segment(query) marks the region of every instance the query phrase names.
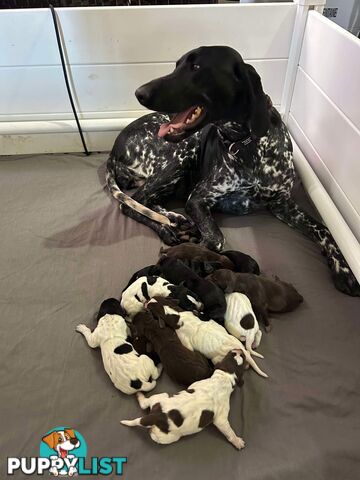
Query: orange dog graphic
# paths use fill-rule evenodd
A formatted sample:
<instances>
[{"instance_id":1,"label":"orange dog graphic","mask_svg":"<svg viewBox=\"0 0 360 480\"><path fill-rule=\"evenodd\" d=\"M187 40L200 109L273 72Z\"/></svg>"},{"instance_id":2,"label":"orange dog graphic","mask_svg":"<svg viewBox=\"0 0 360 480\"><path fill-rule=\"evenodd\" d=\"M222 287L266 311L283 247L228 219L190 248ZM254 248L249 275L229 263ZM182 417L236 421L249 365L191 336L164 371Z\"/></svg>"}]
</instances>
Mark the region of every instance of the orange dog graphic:
<instances>
[{"instance_id":1,"label":"orange dog graphic","mask_svg":"<svg viewBox=\"0 0 360 480\"><path fill-rule=\"evenodd\" d=\"M49 457L53 459L59 458L72 460L76 456L69 454L69 450L70 451L77 448L80 446L80 440L76 436L74 430L70 429L66 429L64 430L56 431L52 432L41 439L47 444L47 445L57 453L57 457L55 456ZM50 471L54 476L63 475L67 475L72 476L77 474L77 470L75 466L70 466L68 471L63 469L59 471L56 467L51 468Z\"/></svg>"}]
</instances>

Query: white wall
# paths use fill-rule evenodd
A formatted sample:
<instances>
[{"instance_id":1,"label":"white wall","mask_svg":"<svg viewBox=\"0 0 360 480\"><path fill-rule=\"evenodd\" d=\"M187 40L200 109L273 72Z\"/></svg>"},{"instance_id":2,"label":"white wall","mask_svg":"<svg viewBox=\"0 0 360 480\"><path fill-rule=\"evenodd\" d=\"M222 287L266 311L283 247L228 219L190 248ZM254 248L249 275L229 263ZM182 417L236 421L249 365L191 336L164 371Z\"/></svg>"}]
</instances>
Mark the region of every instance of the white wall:
<instances>
[{"instance_id":1,"label":"white wall","mask_svg":"<svg viewBox=\"0 0 360 480\"><path fill-rule=\"evenodd\" d=\"M186 51L204 44L220 44L233 46L257 69L263 80L264 87L276 105L280 103L293 27L296 7L291 2L275 5L214 5L149 7L67 8L57 9L71 72L71 79L77 106L91 150L109 150L118 131L131 120L145 113L134 97L134 90L143 83L171 71L176 60ZM64 84L50 11L46 9L0 10L0 135L0 153L33 153L55 151L81 151L82 147L77 134Z\"/></svg>"},{"instance_id":2,"label":"white wall","mask_svg":"<svg viewBox=\"0 0 360 480\"><path fill-rule=\"evenodd\" d=\"M289 128L296 141L327 191L347 222L356 237L360 242L360 199L359 190L360 168L360 108L359 97L360 75L360 40L316 12L310 12L306 28L295 88L290 111Z\"/></svg>"}]
</instances>

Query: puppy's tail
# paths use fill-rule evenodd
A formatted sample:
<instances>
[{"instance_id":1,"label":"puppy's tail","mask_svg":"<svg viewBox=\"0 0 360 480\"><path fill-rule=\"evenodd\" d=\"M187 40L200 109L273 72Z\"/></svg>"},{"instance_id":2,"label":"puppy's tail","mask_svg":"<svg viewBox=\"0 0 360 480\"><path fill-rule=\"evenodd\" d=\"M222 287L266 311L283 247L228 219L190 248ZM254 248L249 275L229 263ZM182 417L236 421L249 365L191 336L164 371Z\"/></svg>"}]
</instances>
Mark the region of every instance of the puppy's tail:
<instances>
[{"instance_id":1,"label":"puppy's tail","mask_svg":"<svg viewBox=\"0 0 360 480\"><path fill-rule=\"evenodd\" d=\"M263 355L257 352L252 349L252 345L254 341L254 335L251 335L246 338L245 347L246 345L246 350L253 356L263 359L264 357Z\"/></svg>"},{"instance_id":2,"label":"puppy's tail","mask_svg":"<svg viewBox=\"0 0 360 480\"><path fill-rule=\"evenodd\" d=\"M150 428L153 426L158 424L162 420L165 415L165 417L167 416L163 413L150 413L146 415L132 420L121 420L121 424L132 427L136 426L140 426L148 428Z\"/></svg>"},{"instance_id":3,"label":"puppy's tail","mask_svg":"<svg viewBox=\"0 0 360 480\"><path fill-rule=\"evenodd\" d=\"M164 215L158 213L152 210L138 202L120 190L119 186L117 184L112 171L107 169L106 176L106 182L109 190L113 197L121 203L126 205L130 207L131 209L152 220L165 225L170 225L171 223L169 219Z\"/></svg>"},{"instance_id":4,"label":"puppy's tail","mask_svg":"<svg viewBox=\"0 0 360 480\"><path fill-rule=\"evenodd\" d=\"M246 360L249 364L255 371L257 373L261 376L265 378L268 378L268 375L260 369L254 360L251 356L250 352L244 349L244 353Z\"/></svg>"}]
</instances>

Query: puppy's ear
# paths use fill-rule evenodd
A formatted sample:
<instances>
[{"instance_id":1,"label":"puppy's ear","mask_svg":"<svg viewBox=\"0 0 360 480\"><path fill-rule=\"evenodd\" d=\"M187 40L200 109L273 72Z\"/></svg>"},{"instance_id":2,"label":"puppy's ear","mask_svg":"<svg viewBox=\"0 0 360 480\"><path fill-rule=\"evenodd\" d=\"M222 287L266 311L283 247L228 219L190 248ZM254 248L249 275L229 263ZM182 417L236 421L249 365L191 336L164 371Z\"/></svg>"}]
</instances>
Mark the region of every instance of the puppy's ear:
<instances>
[{"instance_id":1,"label":"puppy's ear","mask_svg":"<svg viewBox=\"0 0 360 480\"><path fill-rule=\"evenodd\" d=\"M258 137L265 136L270 126L270 116L268 106L268 101L262 87L262 83L260 77L252 65L247 65L247 71L249 83L250 103L250 126L252 133Z\"/></svg>"},{"instance_id":2,"label":"puppy's ear","mask_svg":"<svg viewBox=\"0 0 360 480\"><path fill-rule=\"evenodd\" d=\"M42 440L44 442L50 447L48 448L54 449L54 448L57 443L57 432L53 432L43 437Z\"/></svg>"},{"instance_id":3,"label":"puppy's ear","mask_svg":"<svg viewBox=\"0 0 360 480\"><path fill-rule=\"evenodd\" d=\"M166 314L165 320L166 324L170 327L174 329L178 329L180 327L179 322L179 315L171 314L167 315Z\"/></svg>"}]
</instances>

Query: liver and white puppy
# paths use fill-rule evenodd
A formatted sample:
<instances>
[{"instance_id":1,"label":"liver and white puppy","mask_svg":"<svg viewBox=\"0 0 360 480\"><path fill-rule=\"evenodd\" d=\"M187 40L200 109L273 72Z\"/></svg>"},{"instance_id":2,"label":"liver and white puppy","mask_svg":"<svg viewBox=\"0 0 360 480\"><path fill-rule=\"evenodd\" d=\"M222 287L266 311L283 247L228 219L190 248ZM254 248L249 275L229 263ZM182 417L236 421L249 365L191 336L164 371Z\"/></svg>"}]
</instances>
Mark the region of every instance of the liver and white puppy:
<instances>
[{"instance_id":1,"label":"liver and white puppy","mask_svg":"<svg viewBox=\"0 0 360 480\"><path fill-rule=\"evenodd\" d=\"M120 301L113 299L107 299L101 304L100 311L102 315L98 321L98 325L93 332L83 324L77 326L75 330L83 334L89 346L93 348L100 347L105 370L116 388L128 395L133 394L141 390L146 391L152 390L156 384L156 380L159 376L161 372L161 367L157 368L152 360L146 355L139 355L130 343L126 340L129 333L128 328L124 319L121 315Z\"/></svg>"},{"instance_id":2,"label":"liver and white puppy","mask_svg":"<svg viewBox=\"0 0 360 480\"><path fill-rule=\"evenodd\" d=\"M151 265L144 267L133 274L129 281L127 285L123 290L124 291L133 283L139 278L141 277L156 276L160 276L160 271L157 265ZM213 272L209 272L209 274L211 273Z\"/></svg>"},{"instance_id":3,"label":"liver and white puppy","mask_svg":"<svg viewBox=\"0 0 360 480\"><path fill-rule=\"evenodd\" d=\"M121 307L126 311L127 315L131 318L137 313L144 309L144 304L152 298L156 296L175 298L179 300L181 307L190 310L196 310L200 311L202 308L202 304L198 299L196 295L187 288L180 286L173 285L163 278L154 276L143 276L134 281L122 294L121 299Z\"/></svg>"},{"instance_id":4,"label":"liver and white puppy","mask_svg":"<svg viewBox=\"0 0 360 480\"><path fill-rule=\"evenodd\" d=\"M246 273L236 273L225 269L221 269L206 277L210 280L215 283L226 293L238 292L243 293L248 297L258 320L264 323L268 331L271 325L268 316L268 312L288 312L293 310L298 307L303 300L303 298L291 284L282 281L277 277L271 279L262 275L257 275Z\"/></svg>"},{"instance_id":5,"label":"liver and white puppy","mask_svg":"<svg viewBox=\"0 0 360 480\"><path fill-rule=\"evenodd\" d=\"M42 438L42 441L48 445L50 449L54 450L57 454L57 456L51 456L50 459L60 458L62 459L67 458L70 460L76 457L68 453L80 446L80 441L77 437L73 429L66 429L52 432ZM77 468L71 465L68 471L64 469L59 472L57 468L53 466L50 470L50 473L54 475L54 476L63 475L73 476L77 474Z\"/></svg>"},{"instance_id":6,"label":"liver and white puppy","mask_svg":"<svg viewBox=\"0 0 360 480\"><path fill-rule=\"evenodd\" d=\"M225 317L225 327L228 332L235 337L244 342L247 350L254 356L261 358L264 356L253 350L253 348L257 348L260 343L262 335L260 328L250 302L247 296L239 292L235 292L225 295L227 306Z\"/></svg>"},{"instance_id":7,"label":"liver and white puppy","mask_svg":"<svg viewBox=\"0 0 360 480\"><path fill-rule=\"evenodd\" d=\"M196 315L189 311L183 311L177 307L176 301L162 298L153 299L148 303L147 308L151 310L156 309L157 315L161 317L160 305L162 308L162 320L169 326L175 329L176 333L184 346L190 350L194 350L200 352L214 364L218 363L232 350L242 350L249 365L261 376L268 377L257 365L249 353L238 339L228 333L224 327L212 320L205 322L199 319Z\"/></svg>"},{"instance_id":8,"label":"liver and white puppy","mask_svg":"<svg viewBox=\"0 0 360 480\"><path fill-rule=\"evenodd\" d=\"M183 385L187 386L194 382L210 377L213 371L209 364L208 360L198 352L192 351L183 346L179 338L173 330L165 325L160 311L160 316L156 316L156 307L160 305L156 302L153 309L140 312L135 316L130 327L132 332L137 335L147 338L160 358L161 363L165 371L171 379Z\"/></svg>"},{"instance_id":9,"label":"liver and white puppy","mask_svg":"<svg viewBox=\"0 0 360 480\"><path fill-rule=\"evenodd\" d=\"M203 313L206 319L211 319L220 323L224 323L224 316L226 308L226 303L224 294L220 288L215 284L197 275L180 260L173 257L165 257L160 258L158 264L161 271L161 275L173 283L182 283L199 297L204 306ZM183 308L186 310L191 310L187 308Z\"/></svg>"},{"instance_id":10,"label":"liver and white puppy","mask_svg":"<svg viewBox=\"0 0 360 480\"><path fill-rule=\"evenodd\" d=\"M231 352L216 366L213 374L210 378L194 383L186 390L180 392L173 396L166 393L158 394L147 398L142 394L138 394L138 401L142 409L151 408L150 413L133 420L122 420L121 424L129 426L141 426L149 428L151 439L160 444L169 444L177 441L183 436L197 433L212 423L227 439L233 445L238 449L244 448L245 444L242 438L237 436L229 424L230 397L237 383L241 385L244 367L244 357L241 349Z\"/></svg>"}]
</instances>

